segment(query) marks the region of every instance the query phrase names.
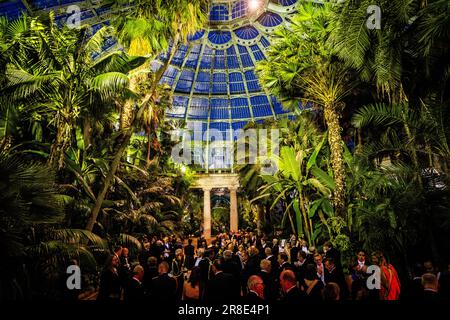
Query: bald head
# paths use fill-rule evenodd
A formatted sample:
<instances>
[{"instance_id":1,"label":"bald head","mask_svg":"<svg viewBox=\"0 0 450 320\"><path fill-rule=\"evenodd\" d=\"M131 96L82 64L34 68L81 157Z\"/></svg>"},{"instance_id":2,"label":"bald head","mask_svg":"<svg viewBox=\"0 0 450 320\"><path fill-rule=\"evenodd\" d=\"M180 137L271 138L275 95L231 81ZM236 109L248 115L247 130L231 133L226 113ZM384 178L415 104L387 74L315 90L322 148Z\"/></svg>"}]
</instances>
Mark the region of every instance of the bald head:
<instances>
[{"instance_id":1,"label":"bald head","mask_svg":"<svg viewBox=\"0 0 450 320\"><path fill-rule=\"evenodd\" d=\"M169 272L169 266L167 262L164 261L160 263L158 269L158 273L161 275Z\"/></svg>"},{"instance_id":2,"label":"bald head","mask_svg":"<svg viewBox=\"0 0 450 320\"><path fill-rule=\"evenodd\" d=\"M435 274L429 273L424 273L426 274L422 275L422 282L421 280L424 289L431 289L437 291L438 289L438 280Z\"/></svg>"},{"instance_id":3,"label":"bald head","mask_svg":"<svg viewBox=\"0 0 450 320\"><path fill-rule=\"evenodd\" d=\"M141 281L143 279L144 273L144 268L140 265L136 265L133 270L133 274L134 278L135 278Z\"/></svg>"},{"instance_id":4,"label":"bald head","mask_svg":"<svg viewBox=\"0 0 450 320\"><path fill-rule=\"evenodd\" d=\"M280 281L289 282L287 283L294 284L295 286L296 282L296 278L294 272L291 270L284 270L280 275Z\"/></svg>"},{"instance_id":5,"label":"bald head","mask_svg":"<svg viewBox=\"0 0 450 320\"><path fill-rule=\"evenodd\" d=\"M254 275L250 276L247 282L248 289L251 291L256 293L260 298L264 298L264 283L262 279L262 278L257 275Z\"/></svg>"}]
</instances>

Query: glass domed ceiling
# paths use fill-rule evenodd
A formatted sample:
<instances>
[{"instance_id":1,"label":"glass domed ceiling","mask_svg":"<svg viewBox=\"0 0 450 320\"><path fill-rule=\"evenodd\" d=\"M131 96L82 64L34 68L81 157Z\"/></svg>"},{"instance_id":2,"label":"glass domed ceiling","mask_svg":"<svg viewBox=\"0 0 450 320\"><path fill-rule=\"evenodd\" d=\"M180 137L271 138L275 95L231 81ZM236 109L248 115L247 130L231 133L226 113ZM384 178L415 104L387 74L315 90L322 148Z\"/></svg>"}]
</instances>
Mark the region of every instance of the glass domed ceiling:
<instances>
[{"instance_id":1,"label":"glass domed ceiling","mask_svg":"<svg viewBox=\"0 0 450 320\"><path fill-rule=\"evenodd\" d=\"M255 72L255 66L258 61L265 59L265 51L270 45L270 35L276 27L283 23L287 17L295 11L296 0L246 0L228 1L213 0L210 6L208 27L191 36L189 43L181 46L176 53L168 69L165 73L162 82L172 87L174 93L173 106L166 114L167 120L184 120L190 130L201 130L202 135L194 135L194 138L202 136L204 141L209 138L204 134L209 128L222 131L242 129L249 121L261 122L268 118L274 119L283 116L293 116L290 112L283 109L281 103L261 86ZM154 70L160 68L168 55L164 54L151 64Z\"/></svg>"},{"instance_id":2,"label":"glass domed ceiling","mask_svg":"<svg viewBox=\"0 0 450 320\"><path fill-rule=\"evenodd\" d=\"M212 0L210 5L209 22L207 26L190 37L189 42L180 46L163 77L161 82L171 86L173 93L173 107L167 110L166 119L186 122L187 128L201 131L202 135L193 135L207 139L204 133L210 129L216 129L221 131L242 129L249 121L261 122L265 119L285 116L292 117L291 113L283 109L278 100L261 87L255 72L255 64L259 61L265 59L265 51L270 45L270 35L274 28L283 23L287 17L295 11L296 0ZM51 10L55 11L56 21L61 24L65 22L69 15L67 8L71 5L80 6L82 23L92 25L94 32L109 22L114 14L109 7L102 4L103 1L45 0L26 1L6 1L0 3L0 14L12 19L17 17L23 12L30 14ZM152 62L152 69L157 70L167 58L167 54L161 54L157 60ZM102 49L106 51L116 47L116 42L111 38Z\"/></svg>"}]
</instances>

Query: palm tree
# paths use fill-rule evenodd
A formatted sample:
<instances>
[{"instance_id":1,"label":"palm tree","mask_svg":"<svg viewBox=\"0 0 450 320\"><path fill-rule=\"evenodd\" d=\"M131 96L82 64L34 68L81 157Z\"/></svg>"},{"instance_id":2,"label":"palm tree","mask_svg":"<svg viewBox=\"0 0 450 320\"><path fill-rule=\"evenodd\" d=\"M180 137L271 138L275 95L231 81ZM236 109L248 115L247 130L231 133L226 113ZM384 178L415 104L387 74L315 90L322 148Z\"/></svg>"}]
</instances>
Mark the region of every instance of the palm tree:
<instances>
[{"instance_id":1,"label":"palm tree","mask_svg":"<svg viewBox=\"0 0 450 320\"><path fill-rule=\"evenodd\" d=\"M442 166L448 169L450 151L445 133L440 126L442 119L436 119L433 114L424 104L420 110L412 110L405 104L396 104L392 105L380 104L375 104L361 107L353 116L352 122L355 127L361 129L365 129L369 135L372 131L379 137L376 141L368 142L363 151L370 159L382 159L387 156L393 161L398 160L407 161L418 155L420 162L420 168L438 168ZM417 175L422 176L422 171L416 171Z\"/></svg>"},{"instance_id":2,"label":"palm tree","mask_svg":"<svg viewBox=\"0 0 450 320\"><path fill-rule=\"evenodd\" d=\"M260 195L252 200L253 201L268 197L274 194L274 199L272 204L272 208L282 200L285 204L285 209L283 222L287 216L291 222L292 230L301 236L305 235L309 243L314 243L318 234L313 232L313 226L311 218L318 212L321 221L327 227L327 223L323 212L332 216L333 212L328 209L331 207L329 199L336 186L335 183L328 173L319 168L322 150L326 140L326 134L323 134L320 141L315 147L307 149L297 148L290 146L282 146L280 157L272 156L279 169L275 175L260 175L265 184L259 188ZM295 226L290 214L291 207L294 211L295 215Z\"/></svg>"},{"instance_id":3,"label":"palm tree","mask_svg":"<svg viewBox=\"0 0 450 320\"><path fill-rule=\"evenodd\" d=\"M134 70L130 85L131 90L135 90L142 82L148 82L152 80L151 83L157 85L160 79L166 70L178 47L178 43L187 41L188 36L194 33L204 26L206 17L204 10L207 2L203 0L187 1L147 1L143 0L141 1L134 1L131 11L127 10L117 16L113 21L113 25L116 29L119 42L123 45L129 54L134 55L153 57L162 52L167 50L169 43L169 39L172 40L167 57L167 61L164 65L156 74L156 79L148 79L149 66L143 66ZM121 114L120 128L123 129L131 127L133 119L133 110L134 102L131 99L124 104ZM129 0L113 1L116 8L121 9L124 4L130 4ZM156 87L152 85L149 92L156 91Z\"/></svg>"},{"instance_id":4,"label":"palm tree","mask_svg":"<svg viewBox=\"0 0 450 320\"><path fill-rule=\"evenodd\" d=\"M380 29L368 27L368 18L367 9L375 3L368 0L337 2L334 8L333 22L334 27L331 33L330 40L335 49L338 56L350 67L358 71L363 81L374 83L382 96L386 95L392 102L399 102L406 99L402 77L404 73L406 35L406 31L413 21L419 8L419 1L406 0L392 1L383 0L376 3L381 10Z\"/></svg>"},{"instance_id":5,"label":"palm tree","mask_svg":"<svg viewBox=\"0 0 450 320\"><path fill-rule=\"evenodd\" d=\"M47 222L56 222L61 220L63 216L63 203L54 186L54 173L49 172L48 168L37 163L26 162L20 157L16 155L11 155L3 151L0 154L0 199L0 235L2 247L2 252L8 257L23 253L23 230L32 223Z\"/></svg>"},{"instance_id":6,"label":"palm tree","mask_svg":"<svg viewBox=\"0 0 450 320\"><path fill-rule=\"evenodd\" d=\"M23 33L31 34L30 40L36 39L35 43L22 54L23 49L19 50L19 55L14 55L7 67L6 73L8 82L5 88L6 94L17 103L22 103L33 108L39 113L47 117L56 130L56 138L51 147L49 158L49 165L59 170L63 168L65 153L72 143L74 126L80 118L80 114L99 105L112 102L119 94L127 92L129 81L127 72L144 62L145 58L131 58L123 53L113 53L97 59L93 57L100 52L103 44L111 29L106 26L89 38L88 28L72 29L65 27L59 30L55 25L52 12L46 21L42 18L26 18L26 24L19 25L26 30L19 29L14 30L19 36Z\"/></svg>"},{"instance_id":7,"label":"palm tree","mask_svg":"<svg viewBox=\"0 0 450 320\"><path fill-rule=\"evenodd\" d=\"M173 42L168 54L168 58L165 63L156 73L152 78L151 86L139 100L135 101L137 108L136 114L132 118L131 125L122 129L122 135L116 152L108 173L104 181L103 186L98 196L90 218L86 227L87 230L92 230L104 200L120 163L120 161L129 143L135 128L140 127L145 110L149 108L153 105L157 105L159 83L164 73L172 60L179 42L185 40L189 34L190 34L201 25L205 16L203 13L205 9L205 1L201 0L191 1L184 0L175 2L158 0L156 3L158 4L158 12L154 11L152 6L147 10L148 4L144 1L140 2L140 5L135 8L139 11L135 14L139 17L144 17L149 20L165 19L165 28L170 27L167 32L162 34L172 36ZM122 111L126 114L132 114L132 112Z\"/></svg>"},{"instance_id":8,"label":"palm tree","mask_svg":"<svg viewBox=\"0 0 450 320\"><path fill-rule=\"evenodd\" d=\"M341 136L342 128L339 121L341 112L344 106L343 100L349 93L352 86L346 69L333 57L333 49L328 42L328 37L333 29L331 5L326 2L322 4L302 3L298 8L298 12L292 19L288 27L282 27L275 32L275 37L272 45L267 52L267 61L260 62L257 67L261 82L291 108L295 108L301 100L312 103L323 109L326 123L328 127L328 140L331 152L331 163L336 184L333 194L336 213L340 216L345 216L345 167L343 159L343 148L344 144Z\"/></svg>"}]
</instances>

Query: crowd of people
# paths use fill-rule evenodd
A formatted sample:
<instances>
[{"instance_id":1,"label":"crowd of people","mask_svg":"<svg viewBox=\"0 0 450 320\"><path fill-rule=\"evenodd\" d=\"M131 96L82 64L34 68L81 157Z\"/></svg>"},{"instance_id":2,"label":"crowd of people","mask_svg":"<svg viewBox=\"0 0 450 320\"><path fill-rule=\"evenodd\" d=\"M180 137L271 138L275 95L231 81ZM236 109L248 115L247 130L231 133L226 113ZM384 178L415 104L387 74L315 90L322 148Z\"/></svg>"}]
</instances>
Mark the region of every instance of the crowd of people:
<instances>
[{"instance_id":1,"label":"crowd of people","mask_svg":"<svg viewBox=\"0 0 450 320\"><path fill-rule=\"evenodd\" d=\"M382 252L378 251L367 254L363 249L355 253L354 261L343 269L340 252L329 241L320 246L321 250L294 236L289 239L268 239L264 236L260 237L251 232L239 233L222 233L208 244L206 240L201 238L194 240L190 237L186 243L180 238L172 237L144 239L142 252L135 256L130 257L128 248L119 246L114 249L114 254L108 257L100 281L100 285L97 299L105 301L111 300L142 301L148 299L154 302L204 301L214 303L235 302L260 303L272 303L278 301L290 303L306 301L365 300L431 300L450 299L450 263L447 270L440 272L430 260L414 266L410 279L401 283L395 267L390 264Z\"/></svg>"}]
</instances>

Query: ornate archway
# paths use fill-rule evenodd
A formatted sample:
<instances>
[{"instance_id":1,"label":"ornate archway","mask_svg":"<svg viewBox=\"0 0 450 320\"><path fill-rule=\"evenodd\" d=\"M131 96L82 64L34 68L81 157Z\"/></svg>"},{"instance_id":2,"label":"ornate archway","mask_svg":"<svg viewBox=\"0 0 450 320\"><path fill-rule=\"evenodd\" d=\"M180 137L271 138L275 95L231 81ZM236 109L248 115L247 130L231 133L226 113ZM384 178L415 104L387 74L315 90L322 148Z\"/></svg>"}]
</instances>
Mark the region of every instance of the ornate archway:
<instances>
[{"instance_id":1,"label":"ornate archway","mask_svg":"<svg viewBox=\"0 0 450 320\"><path fill-rule=\"evenodd\" d=\"M197 176L195 182L191 188L202 189L204 193L203 223L203 234L204 238L209 240L211 237L211 190L215 188L227 188L230 193L230 231L238 231L239 226L237 190L240 186L239 181L239 176L235 174L203 174Z\"/></svg>"}]
</instances>

